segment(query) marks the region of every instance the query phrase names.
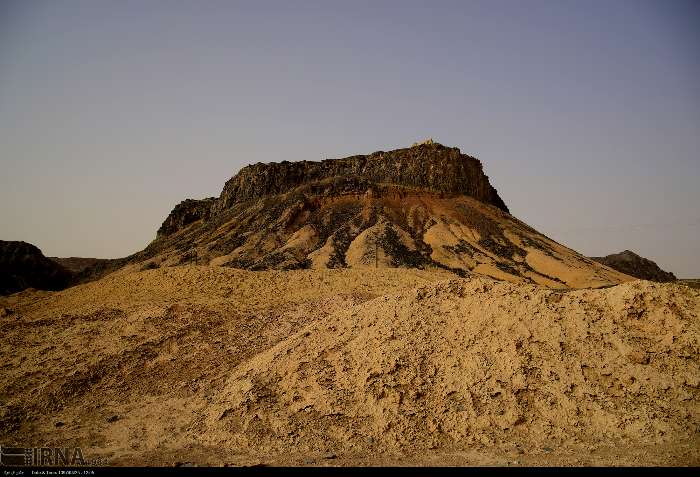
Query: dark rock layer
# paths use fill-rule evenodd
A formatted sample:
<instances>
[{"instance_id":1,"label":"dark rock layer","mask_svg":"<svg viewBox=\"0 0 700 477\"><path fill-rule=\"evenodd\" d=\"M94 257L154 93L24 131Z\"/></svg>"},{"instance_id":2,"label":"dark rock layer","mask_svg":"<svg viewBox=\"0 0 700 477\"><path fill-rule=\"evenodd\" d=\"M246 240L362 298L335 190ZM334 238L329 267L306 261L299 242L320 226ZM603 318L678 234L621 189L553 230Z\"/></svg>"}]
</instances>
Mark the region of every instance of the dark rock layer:
<instances>
[{"instance_id":1,"label":"dark rock layer","mask_svg":"<svg viewBox=\"0 0 700 477\"><path fill-rule=\"evenodd\" d=\"M377 186L390 184L422 190L447 196L465 195L508 212L508 208L490 183L479 160L461 153L459 149L433 143L385 152L380 151L367 155L358 155L345 158L314 161L259 163L244 167L239 173L227 181L218 199L187 200L177 205L158 231L157 237L167 236L200 219L206 220L223 212L240 203L286 193L298 188L312 189L311 193L363 193Z\"/></svg>"},{"instance_id":2,"label":"dark rock layer","mask_svg":"<svg viewBox=\"0 0 700 477\"><path fill-rule=\"evenodd\" d=\"M259 163L245 167L227 182L215 206L215 212L229 207L234 203L287 192L301 185L337 177L361 177L373 183L387 183L418 188L433 192L469 196L488 204L494 205L508 213L507 208L484 174L482 164L478 159L461 153L459 149L436 144L426 144L418 146L394 150L388 152L380 151L367 155L357 155L342 159L331 159L318 162L310 161L272 163L268 164Z\"/></svg>"},{"instance_id":3,"label":"dark rock layer","mask_svg":"<svg viewBox=\"0 0 700 477\"><path fill-rule=\"evenodd\" d=\"M589 257L592 259L618 271L640 279L661 282L669 282L676 281L676 277L673 273L664 271L654 262L638 255L628 250L615 254L608 255L604 257Z\"/></svg>"},{"instance_id":4,"label":"dark rock layer","mask_svg":"<svg viewBox=\"0 0 700 477\"><path fill-rule=\"evenodd\" d=\"M51 260L61 265L73 274L79 274L90 268L93 268L97 266L101 263L110 261L110 259L89 258L83 257L47 257Z\"/></svg>"},{"instance_id":5,"label":"dark rock layer","mask_svg":"<svg viewBox=\"0 0 700 477\"><path fill-rule=\"evenodd\" d=\"M216 199L214 197L200 200L187 199L178 204L168 216L157 232L157 237L166 236L171 234L198 220L209 218L212 207Z\"/></svg>"},{"instance_id":6,"label":"dark rock layer","mask_svg":"<svg viewBox=\"0 0 700 477\"><path fill-rule=\"evenodd\" d=\"M66 268L44 256L40 249L33 245L22 241L0 241L0 295L5 295L13 293L29 288L33 288L45 290L60 290L66 287L71 283L72 275Z\"/></svg>"}]
</instances>

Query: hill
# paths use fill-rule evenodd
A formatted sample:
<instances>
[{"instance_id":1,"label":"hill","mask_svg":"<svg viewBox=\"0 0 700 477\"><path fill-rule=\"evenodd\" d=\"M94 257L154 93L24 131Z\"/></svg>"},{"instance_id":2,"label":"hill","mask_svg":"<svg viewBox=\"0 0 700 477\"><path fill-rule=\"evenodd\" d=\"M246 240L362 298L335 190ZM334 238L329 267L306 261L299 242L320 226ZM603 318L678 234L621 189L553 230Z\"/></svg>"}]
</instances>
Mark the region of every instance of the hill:
<instances>
[{"instance_id":1,"label":"hill","mask_svg":"<svg viewBox=\"0 0 700 477\"><path fill-rule=\"evenodd\" d=\"M608 255L604 257L591 257L592 259L624 274L640 279L661 282L672 282L678 280L673 273L664 271L654 262L638 255L626 249L625 251L615 254Z\"/></svg>"},{"instance_id":2,"label":"hill","mask_svg":"<svg viewBox=\"0 0 700 477\"><path fill-rule=\"evenodd\" d=\"M71 272L61 265L45 257L39 248L31 244L20 241L0 241L0 295L6 295L29 288L33 288L45 290L60 290L69 285L72 277Z\"/></svg>"},{"instance_id":3,"label":"hill","mask_svg":"<svg viewBox=\"0 0 700 477\"><path fill-rule=\"evenodd\" d=\"M361 269L395 267L449 270L461 276L476 274L519 283L535 283L556 288L609 286L631 278L587 258L543 235L509 214L507 207L484 173L481 162L457 149L434 143L425 143L402 149L321 161L281 162L246 166L226 183L219 197L199 200L189 199L177 205L159 228L156 239L141 252L109 264L105 272L129 266L133 269L188 264L206 264L253 270L346 268Z\"/></svg>"},{"instance_id":4,"label":"hill","mask_svg":"<svg viewBox=\"0 0 700 477\"><path fill-rule=\"evenodd\" d=\"M49 257L49 259L61 265L75 275L78 275L90 268L94 268L101 264L109 261L109 259L104 259L80 257Z\"/></svg>"}]
</instances>

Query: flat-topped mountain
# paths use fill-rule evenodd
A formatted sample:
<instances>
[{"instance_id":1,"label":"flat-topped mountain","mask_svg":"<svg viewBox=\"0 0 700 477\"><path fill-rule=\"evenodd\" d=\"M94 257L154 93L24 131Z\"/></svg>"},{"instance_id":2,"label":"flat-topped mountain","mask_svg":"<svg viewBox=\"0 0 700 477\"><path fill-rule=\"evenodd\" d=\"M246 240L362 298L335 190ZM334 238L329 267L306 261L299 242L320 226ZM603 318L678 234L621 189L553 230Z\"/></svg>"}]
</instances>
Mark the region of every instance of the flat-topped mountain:
<instances>
[{"instance_id":1,"label":"flat-topped mountain","mask_svg":"<svg viewBox=\"0 0 700 477\"><path fill-rule=\"evenodd\" d=\"M647 280L661 282L667 282L676 281L677 279L673 273L664 271L654 262L646 258L640 256L629 250L624 251L616 254L611 254L604 257L590 257L596 261L602 263L618 271L637 278Z\"/></svg>"},{"instance_id":2,"label":"flat-topped mountain","mask_svg":"<svg viewBox=\"0 0 700 477\"><path fill-rule=\"evenodd\" d=\"M495 206L508 213L508 209L483 172L482 164L478 159L461 153L458 148L449 148L437 143L430 142L388 152L380 151L367 155L357 155L342 159L329 159L321 161L309 161L269 163L259 163L246 166L237 174L227 181L219 198L209 198L201 200L187 199L176 206L158 231L159 238L168 235L199 219L206 219L224 212L237 204L290 192L308 186L302 192L332 194L365 191L370 187L388 184L446 195L465 195Z\"/></svg>"},{"instance_id":3,"label":"flat-topped mountain","mask_svg":"<svg viewBox=\"0 0 700 477\"><path fill-rule=\"evenodd\" d=\"M199 200L189 199L177 205L162 224L154 241L143 251L110 264L107 271L129 265L149 268L190 263L217 265L253 270L276 269L392 267L441 268L462 275L475 273L515 282L532 282L554 287L581 287L610 285L630 278L584 257L546 237L510 215L506 205L484 173L481 161L454 148L428 142L401 149L320 161L287 162L248 165L227 181L219 197Z\"/></svg>"}]
</instances>

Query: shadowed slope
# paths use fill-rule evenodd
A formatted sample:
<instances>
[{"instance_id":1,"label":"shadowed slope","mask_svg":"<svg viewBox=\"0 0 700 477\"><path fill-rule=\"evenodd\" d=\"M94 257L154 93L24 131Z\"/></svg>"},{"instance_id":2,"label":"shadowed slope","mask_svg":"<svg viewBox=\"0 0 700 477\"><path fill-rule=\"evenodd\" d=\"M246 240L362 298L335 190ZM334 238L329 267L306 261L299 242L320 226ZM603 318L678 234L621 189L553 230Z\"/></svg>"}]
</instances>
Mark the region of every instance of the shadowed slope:
<instances>
[{"instance_id":1,"label":"shadowed slope","mask_svg":"<svg viewBox=\"0 0 700 477\"><path fill-rule=\"evenodd\" d=\"M11 294L29 288L33 288L45 290L59 290L68 286L72 278L72 273L60 264L53 261L44 256L40 249L29 243L18 241L0 241L0 295Z\"/></svg>"},{"instance_id":2,"label":"shadowed slope","mask_svg":"<svg viewBox=\"0 0 700 477\"><path fill-rule=\"evenodd\" d=\"M676 277L673 273L664 271L654 262L638 255L626 249L625 251L615 254L608 255L604 257L590 257L594 260L622 273L641 279L662 282L669 282L676 281Z\"/></svg>"}]
</instances>

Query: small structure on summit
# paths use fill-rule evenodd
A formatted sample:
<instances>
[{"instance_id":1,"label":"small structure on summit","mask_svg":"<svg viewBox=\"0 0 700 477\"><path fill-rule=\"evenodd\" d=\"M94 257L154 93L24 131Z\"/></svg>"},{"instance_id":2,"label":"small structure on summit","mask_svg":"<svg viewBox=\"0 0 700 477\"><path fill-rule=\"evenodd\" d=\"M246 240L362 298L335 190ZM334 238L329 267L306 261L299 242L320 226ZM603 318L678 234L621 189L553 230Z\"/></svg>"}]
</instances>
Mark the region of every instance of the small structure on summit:
<instances>
[{"instance_id":1,"label":"small structure on summit","mask_svg":"<svg viewBox=\"0 0 700 477\"><path fill-rule=\"evenodd\" d=\"M415 147L423 145L430 145L435 144L435 141L431 138L429 138L423 141L413 143L411 147Z\"/></svg>"}]
</instances>

